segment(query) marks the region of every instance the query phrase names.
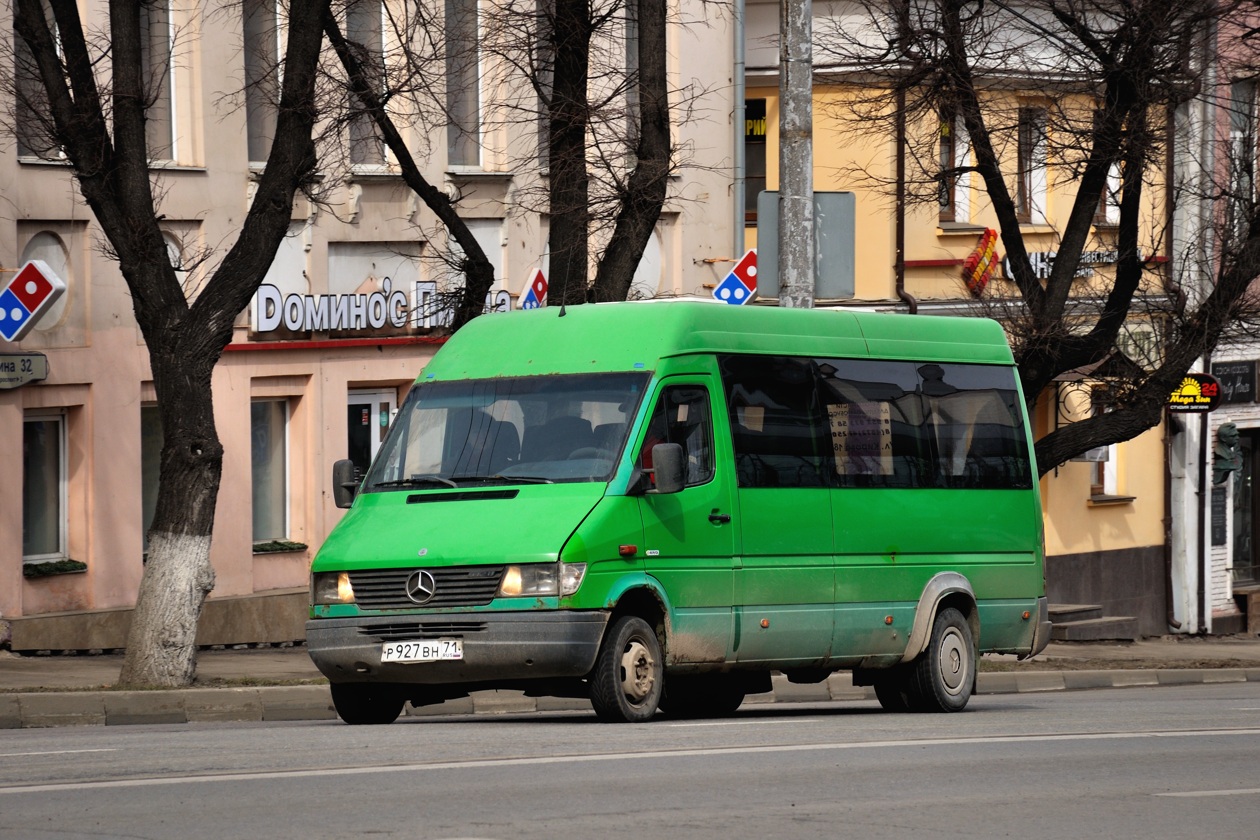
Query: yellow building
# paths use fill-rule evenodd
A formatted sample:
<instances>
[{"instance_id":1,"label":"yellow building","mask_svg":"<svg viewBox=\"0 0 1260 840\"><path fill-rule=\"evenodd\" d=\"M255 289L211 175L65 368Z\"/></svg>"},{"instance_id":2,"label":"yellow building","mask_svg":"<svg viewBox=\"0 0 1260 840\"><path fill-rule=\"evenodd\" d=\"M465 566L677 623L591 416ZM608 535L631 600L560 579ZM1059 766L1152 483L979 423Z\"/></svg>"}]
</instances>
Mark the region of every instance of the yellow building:
<instances>
[{"instance_id":1,"label":"yellow building","mask_svg":"<svg viewBox=\"0 0 1260 840\"><path fill-rule=\"evenodd\" d=\"M855 193L853 297L817 301L817 305L852 306L930 316L934 314L982 314L1000 318L1016 291L999 266L981 296L971 294L962 276L967 257L980 250L996 221L978 177L961 175L943 197L938 184L915 176L915 160L968 162L970 153L960 124L910 125L900 137L892 121L856 123L849 107L857 96L869 97L870 90L848 84L842 76L816 64L813 97L814 190ZM1159 426L1130 441L1090 453L1091 460L1073 461L1049 471L1042 480L1047 556L1047 582L1058 636L1062 638L1127 638L1168 633L1168 570L1165 539L1166 500L1165 429ZM747 14L746 141L746 240L750 246L757 240L757 192L779 184L778 4L750 1ZM1076 190L1043 141L1026 147L1012 139L1003 152L1009 180L1025 219L1021 229L1035 269L1047 271ZM1034 427L1039 437L1089 410L1090 392L1106 371L1079 371L1037 397ZM1104 280L1114 260L1116 207L1101 207L1084 257L1091 273ZM1046 120L1045 95L1034 89L1006 91L1000 105L1022 121ZM1149 188L1143 216L1148 240L1163 228L1162 187ZM1141 347L1131 346L1151 337L1151 326L1138 323L1113 363L1140 363ZM815 6L815 33L828 9ZM1088 295L1092 284L1082 276L1078 294ZM899 180L907 200L903 206L897 202Z\"/></svg>"}]
</instances>

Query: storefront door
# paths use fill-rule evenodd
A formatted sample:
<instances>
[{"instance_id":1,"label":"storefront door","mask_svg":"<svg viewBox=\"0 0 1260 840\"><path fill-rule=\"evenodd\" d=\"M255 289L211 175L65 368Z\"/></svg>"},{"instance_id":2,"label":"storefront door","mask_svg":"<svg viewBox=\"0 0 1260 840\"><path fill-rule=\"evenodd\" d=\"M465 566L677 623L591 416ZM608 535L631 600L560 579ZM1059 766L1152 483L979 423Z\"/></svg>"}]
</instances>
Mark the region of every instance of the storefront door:
<instances>
[{"instance_id":1,"label":"storefront door","mask_svg":"<svg viewBox=\"0 0 1260 840\"><path fill-rule=\"evenodd\" d=\"M1256 493L1257 460L1260 455L1260 430L1240 430L1241 469L1234 478L1233 555L1233 585L1254 583L1260 580L1260 548L1258 544L1256 529L1260 524L1260 493Z\"/></svg>"},{"instance_id":2,"label":"storefront door","mask_svg":"<svg viewBox=\"0 0 1260 840\"><path fill-rule=\"evenodd\" d=\"M396 410L396 391L391 390L353 390L348 392L347 439L347 457L354 462L356 480L362 477L378 450Z\"/></svg>"}]
</instances>

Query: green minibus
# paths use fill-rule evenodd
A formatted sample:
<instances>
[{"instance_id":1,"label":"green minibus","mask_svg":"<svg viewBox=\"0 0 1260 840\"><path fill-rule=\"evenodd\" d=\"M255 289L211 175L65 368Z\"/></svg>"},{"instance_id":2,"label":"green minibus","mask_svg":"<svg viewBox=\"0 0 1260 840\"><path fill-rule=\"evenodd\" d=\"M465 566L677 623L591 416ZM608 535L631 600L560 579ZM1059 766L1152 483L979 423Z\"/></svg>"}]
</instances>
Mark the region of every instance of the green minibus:
<instances>
[{"instance_id":1,"label":"green minibus","mask_svg":"<svg viewBox=\"0 0 1260 840\"><path fill-rule=\"evenodd\" d=\"M554 307L477 318L453 336L422 371L361 482L348 460L334 464L334 496L347 511L313 560L307 645L344 722L392 723L403 710L493 688L518 689L530 696L587 697L602 721L730 715L750 693L771 691L773 671L794 682L817 682L846 669L890 711L959 711L969 703L980 653L1036 654L1049 641L1040 500L1023 397L1003 328L992 320L746 306L679 300Z\"/></svg>"}]
</instances>

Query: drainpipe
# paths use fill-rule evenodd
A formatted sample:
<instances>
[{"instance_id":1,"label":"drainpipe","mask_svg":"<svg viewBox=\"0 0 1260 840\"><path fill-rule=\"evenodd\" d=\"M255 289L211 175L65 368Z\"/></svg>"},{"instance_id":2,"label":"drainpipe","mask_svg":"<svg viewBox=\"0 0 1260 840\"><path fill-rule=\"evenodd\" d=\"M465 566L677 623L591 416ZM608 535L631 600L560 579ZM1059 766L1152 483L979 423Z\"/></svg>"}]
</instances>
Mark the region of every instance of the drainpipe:
<instances>
[{"instance_id":1,"label":"drainpipe","mask_svg":"<svg viewBox=\"0 0 1260 840\"><path fill-rule=\"evenodd\" d=\"M906 303L909 314L917 314L918 300L905 289L905 211L906 189L905 163L906 143L905 91L898 89L896 96L895 134L896 156L895 166L896 174L895 199L895 261L894 265L896 294L899 299Z\"/></svg>"},{"instance_id":2,"label":"drainpipe","mask_svg":"<svg viewBox=\"0 0 1260 840\"><path fill-rule=\"evenodd\" d=\"M745 251L746 160L745 153L746 120L745 105L746 86L745 75L746 64L745 41L745 0L733 0L734 58L733 108L734 124L733 166L734 172L734 196L733 257L738 260Z\"/></svg>"}]
</instances>

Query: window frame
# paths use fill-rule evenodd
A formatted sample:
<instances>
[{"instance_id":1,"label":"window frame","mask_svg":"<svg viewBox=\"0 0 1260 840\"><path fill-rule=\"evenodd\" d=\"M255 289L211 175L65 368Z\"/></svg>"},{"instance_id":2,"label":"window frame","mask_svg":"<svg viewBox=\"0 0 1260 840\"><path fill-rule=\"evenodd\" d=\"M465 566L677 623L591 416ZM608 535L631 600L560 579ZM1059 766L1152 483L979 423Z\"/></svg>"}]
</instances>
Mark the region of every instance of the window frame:
<instances>
[{"instance_id":1,"label":"window frame","mask_svg":"<svg viewBox=\"0 0 1260 840\"><path fill-rule=\"evenodd\" d=\"M292 528L292 471L291 444L292 399L283 397L255 397L250 399L251 415L250 431L251 447L251 538L253 543L290 539ZM283 423L281 479L282 495L281 507L283 524L282 534L276 535L258 536L259 523L258 484L257 464L254 458L254 447L257 443L255 420L253 412L254 406L264 404L278 404L283 406Z\"/></svg>"},{"instance_id":2,"label":"window frame","mask_svg":"<svg viewBox=\"0 0 1260 840\"><path fill-rule=\"evenodd\" d=\"M1020 107L1018 112L1016 216L1020 224L1044 224L1046 219L1048 120L1048 110L1043 106L1029 105Z\"/></svg>"},{"instance_id":3,"label":"window frame","mask_svg":"<svg viewBox=\"0 0 1260 840\"><path fill-rule=\"evenodd\" d=\"M487 101L481 88L483 55L480 45L482 36L481 3L477 0L446 0L444 8L444 25L447 47L445 60L446 104L449 118L446 147L448 168L455 170L478 170L484 168L485 160L483 110Z\"/></svg>"},{"instance_id":4,"label":"window frame","mask_svg":"<svg viewBox=\"0 0 1260 840\"><path fill-rule=\"evenodd\" d=\"M69 559L69 486L68 415L66 409L38 409L25 412L23 418L22 502L23 510L23 524L22 557L24 564L34 564ZM57 431L57 501L59 508L57 515L57 551L32 554L27 554L26 537L26 522L29 503L27 482L29 474L25 441L27 423L55 422Z\"/></svg>"}]
</instances>

